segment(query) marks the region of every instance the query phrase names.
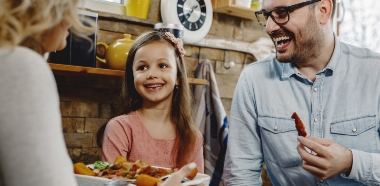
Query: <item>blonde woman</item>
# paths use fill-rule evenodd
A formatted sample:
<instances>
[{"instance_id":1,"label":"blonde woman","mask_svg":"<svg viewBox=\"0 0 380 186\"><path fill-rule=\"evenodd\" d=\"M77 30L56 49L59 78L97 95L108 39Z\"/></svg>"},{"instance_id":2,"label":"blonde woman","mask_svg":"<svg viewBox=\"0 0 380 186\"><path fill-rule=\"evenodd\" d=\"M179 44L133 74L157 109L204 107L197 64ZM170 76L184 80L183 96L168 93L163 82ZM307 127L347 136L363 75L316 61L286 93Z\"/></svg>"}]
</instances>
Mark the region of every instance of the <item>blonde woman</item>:
<instances>
[{"instance_id":1,"label":"blonde woman","mask_svg":"<svg viewBox=\"0 0 380 186\"><path fill-rule=\"evenodd\" d=\"M77 12L78 0L0 0L0 105L0 186L73 186L77 185L73 172L72 164L65 145L61 125L61 118L59 106L59 99L55 81L52 72L43 56L44 53L65 48L69 28L74 32L79 32L83 35L95 32L94 26L87 27L82 24Z\"/></svg>"},{"instance_id":2,"label":"blonde woman","mask_svg":"<svg viewBox=\"0 0 380 186\"><path fill-rule=\"evenodd\" d=\"M77 14L77 6L80 0L0 0L0 106L0 186L77 186L73 171L72 164L65 145L61 127L61 117L59 107L59 99L55 81L52 72L42 55L48 52L63 49L66 45L66 39L69 29L73 32L83 36L95 32L95 26L85 27ZM190 173L195 167L195 163L189 163L161 185L180 185L182 178Z\"/></svg>"}]
</instances>

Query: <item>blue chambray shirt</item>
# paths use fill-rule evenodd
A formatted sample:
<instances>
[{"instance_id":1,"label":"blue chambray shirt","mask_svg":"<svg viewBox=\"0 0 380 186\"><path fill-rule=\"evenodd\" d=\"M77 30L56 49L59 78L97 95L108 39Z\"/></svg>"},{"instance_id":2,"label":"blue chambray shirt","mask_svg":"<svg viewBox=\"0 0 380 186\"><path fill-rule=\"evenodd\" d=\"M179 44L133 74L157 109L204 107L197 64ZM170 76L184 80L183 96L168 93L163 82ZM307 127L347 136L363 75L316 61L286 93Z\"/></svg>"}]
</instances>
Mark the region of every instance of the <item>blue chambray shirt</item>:
<instances>
[{"instance_id":1,"label":"blue chambray shirt","mask_svg":"<svg viewBox=\"0 0 380 186\"><path fill-rule=\"evenodd\" d=\"M317 74L315 82L311 81L299 72L297 68L290 63L279 63L274 56L249 65L243 70L236 87L231 108L229 134L223 179L226 185L261 185L261 178L262 162L265 161L273 185L298 185L302 186L317 185L380 185L380 137L379 126L380 104L380 55L369 50L352 46L341 42L335 36L335 49L328 65ZM310 173L302 168L302 160L299 155L296 148L298 144L295 124L291 117L293 111L297 113L304 122L308 135L320 138L327 138L352 150L353 156L353 163L351 173L347 177L343 174L334 177L321 182Z\"/></svg>"}]
</instances>

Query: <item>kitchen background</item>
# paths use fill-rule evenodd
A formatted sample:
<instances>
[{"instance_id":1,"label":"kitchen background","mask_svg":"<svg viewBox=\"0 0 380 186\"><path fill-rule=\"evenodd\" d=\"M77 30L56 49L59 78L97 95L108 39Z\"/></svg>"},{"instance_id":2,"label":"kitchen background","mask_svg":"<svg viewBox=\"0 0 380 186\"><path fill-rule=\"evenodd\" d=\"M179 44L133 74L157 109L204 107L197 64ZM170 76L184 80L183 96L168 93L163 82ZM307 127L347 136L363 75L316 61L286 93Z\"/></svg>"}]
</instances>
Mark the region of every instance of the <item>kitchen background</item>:
<instances>
[{"instance_id":1,"label":"kitchen background","mask_svg":"<svg viewBox=\"0 0 380 186\"><path fill-rule=\"evenodd\" d=\"M71 73L54 71L60 97L63 129L66 144L73 163L82 162L88 164L100 159L101 149L96 143L96 131L114 115L121 84L121 76L105 76L80 73ZM230 107L235 85L243 68L249 64L273 54L274 48L264 30L253 17L249 19L222 13L216 13L214 8L212 25L206 37L198 43L185 45L186 54L185 59L191 75L199 63L209 60L213 67L223 106L229 116ZM86 10L99 13L97 40L110 44L117 39L121 39L125 33L131 34L133 39L141 33L147 30L153 29L154 24L162 22L160 10L160 0L151 0L147 20L116 13L111 13L94 8L85 7ZM351 29L352 24L347 26L346 22L339 23L341 27L340 32L345 39L356 37L354 33L348 33L344 30L356 31L362 29ZM368 36L369 45L379 52L379 40L371 40ZM271 185L268 176L263 173L263 185ZM98 55L103 56L106 50L100 47L96 49ZM224 65L232 61L236 64L232 67L227 69ZM108 68L104 64L97 61L96 66L100 68ZM367 31L372 30L371 25L366 25ZM356 23L364 25L361 21L357 19ZM377 31L371 34L377 36ZM373 5L378 2L373 0ZM354 14L347 11L346 14ZM358 42L363 38L357 38Z\"/></svg>"},{"instance_id":2,"label":"kitchen background","mask_svg":"<svg viewBox=\"0 0 380 186\"><path fill-rule=\"evenodd\" d=\"M99 76L80 73L69 73L54 71L60 97L63 128L66 144L73 162L93 163L95 161L100 159L101 149L96 143L96 133L100 126L107 122L115 113L115 107L120 90L121 84L121 77L117 76ZM210 61L213 67L223 105L228 115L235 86L243 67L257 60L258 56L262 59L271 53L273 45L261 27L256 21L218 13L214 13L211 29L205 39L201 41L202 47L195 44L185 44L186 55L185 60L188 65L191 75L199 63L201 63L206 59ZM110 13L88 9L85 10L96 12L99 16L98 21L99 32L97 34L97 42L101 41L110 44L117 39L121 39L125 33L131 34L133 39L144 31L153 29L154 24L161 22L159 0L152 0L150 6L148 19L142 19L119 14ZM250 48L249 51L237 51L233 43L246 46L245 48ZM236 64L228 69L224 67L224 62L228 63L232 61ZM97 55L102 56L105 52L103 47L98 47ZM97 62L97 67L104 68L108 68L104 64ZM258 45L254 45L256 41L260 41ZM193 85L196 86L206 86L204 85ZM252 54L257 52L257 56Z\"/></svg>"},{"instance_id":3,"label":"kitchen background","mask_svg":"<svg viewBox=\"0 0 380 186\"><path fill-rule=\"evenodd\" d=\"M361 47L365 47L380 53L380 33L378 32L380 29L380 24L378 20L380 19L380 12L377 10L380 6L380 1L376 0L368 0L364 1L356 0L337 0L342 3L343 3L345 12L341 20L339 27L339 36L342 41ZM343 13L340 14L343 15Z\"/></svg>"}]
</instances>

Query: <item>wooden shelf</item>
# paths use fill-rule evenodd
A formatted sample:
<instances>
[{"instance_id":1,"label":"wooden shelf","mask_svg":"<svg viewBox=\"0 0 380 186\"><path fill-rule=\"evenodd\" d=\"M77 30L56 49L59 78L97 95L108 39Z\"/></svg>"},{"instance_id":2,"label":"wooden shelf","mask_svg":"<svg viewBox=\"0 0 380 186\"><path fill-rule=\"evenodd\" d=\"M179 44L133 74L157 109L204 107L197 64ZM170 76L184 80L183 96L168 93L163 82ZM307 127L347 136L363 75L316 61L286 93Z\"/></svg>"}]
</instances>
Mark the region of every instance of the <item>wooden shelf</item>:
<instances>
[{"instance_id":1,"label":"wooden shelf","mask_svg":"<svg viewBox=\"0 0 380 186\"><path fill-rule=\"evenodd\" d=\"M122 77L124 75L124 71L107 69L98 68L88 67L79 66L67 65L61 64L49 63L50 66L53 71L64 72L80 73L87 74L99 75L110 76L118 76ZM189 84L198 85L208 85L208 84L207 80L204 79L188 78Z\"/></svg>"},{"instance_id":2,"label":"wooden shelf","mask_svg":"<svg viewBox=\"0 0 380 186\"><path fill-rule=\"evenodd\" d=\"M88 67L79 66L67 65L61 64L49 63L50 66L53 71L70 72L82 73L87 74L101 75L110 76L122 76L124 75L124 71L115 70L98 68Z\"/></svg>"},{"instance_id":3,"label":"wooden shelf","mask_svg":"<svg viewBox=\"0 0 380 186\"><path fill-rule=\"evenodd\" d=\"M245 7L239 6L236 5L232 3L232 0L212 0L213 7L213 11L216 12L225 14L238 17L244 18L252 20L256 20L255 13L257 10Z\"/></svg>"}]
</instances>

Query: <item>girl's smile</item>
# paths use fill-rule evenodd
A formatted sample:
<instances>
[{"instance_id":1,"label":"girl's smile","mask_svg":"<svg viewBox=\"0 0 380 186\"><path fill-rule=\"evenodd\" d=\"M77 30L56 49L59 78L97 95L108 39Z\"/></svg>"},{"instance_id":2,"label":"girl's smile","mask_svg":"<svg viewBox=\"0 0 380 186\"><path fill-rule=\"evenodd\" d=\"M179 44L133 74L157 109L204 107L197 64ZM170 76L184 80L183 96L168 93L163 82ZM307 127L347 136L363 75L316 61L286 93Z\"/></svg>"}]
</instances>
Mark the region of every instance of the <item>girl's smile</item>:
<instances>
[{"instance_id":1,"label":"girl's smile","mask_svg":"<svg viewBox=\"0 0 380 186\"><path fill-rule=\"evenodd\" d=\"M165 84L159 83L148 83L145 85L144 86L147 90L149 92L157 92L161 90L162 90L162 89Z\"/></svg>"}]
</instances>

